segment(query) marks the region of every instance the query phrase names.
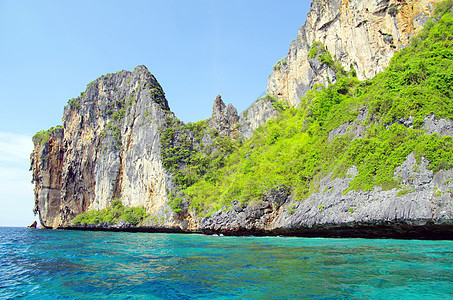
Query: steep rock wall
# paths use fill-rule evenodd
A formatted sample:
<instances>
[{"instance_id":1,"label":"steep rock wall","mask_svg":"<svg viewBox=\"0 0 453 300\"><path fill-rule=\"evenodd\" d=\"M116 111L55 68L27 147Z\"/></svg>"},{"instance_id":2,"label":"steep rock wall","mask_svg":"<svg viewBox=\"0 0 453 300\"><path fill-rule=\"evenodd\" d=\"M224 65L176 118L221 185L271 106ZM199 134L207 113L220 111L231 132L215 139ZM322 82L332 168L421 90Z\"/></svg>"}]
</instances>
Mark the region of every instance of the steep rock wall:
<instances>
[{"instance_id":1,"label":"steep rock wall","mask_svg":"<svg viewBox=\"0 0 453 300\"><path fill-rule=\"evenodd\" d=\"M242 136L246 138L250 138L255 130L260 126L264 125L268 120L273 119L277 117L279 113L273 106L271 102L267 98L262 98L257 101L253 104L247 109L239 115L238 121L240 125L239 131Z\"/></svg>"},{"instance_id":2,"label":"steep rock wall","mask_svg":"<svg viewBox=\"0 0 453 300\"><path fill-rule=\"evenodd\" d=\"M438 0L334 0L317 0L311 2L311 7L305 23L299 30L297 38L291 43L287 56L277 63L269 77L267 93L275 96L279 99L286 99L290 105L298 105L299 99L317 83L325 85L336 80L335 74L331 68L315 59L308 58L309 49L315 41L322 42L331 54L333 58L337 59L347 71L353 66L360 80L372 77L387 67L394 53L408 44L411 38L421 30L431 14Z\"/></svg>"},{"instance_id":3,"label":"steep rock wall","mask_svg":"<svg viewBox=\"0 0 453 300\"><path fill-rule=\"evenodd\" d=\"M453 218L452 194L453 186L453 169L441 171L435 174L426 168L430 163L424 158L418 164L414 154L410 154L402 165L395 170L395 178L401 181L405 190L394 189L387 191L376 189L372 191L351 191L344 193L357 172L355 166L348 171L348 178L334 178L330 176L321 179L319 183L319 192L314 193L302 201L295 201L286 190L273 190L260 201L241 206L235 200L230 207L226 207L201 221L200 229L207 233L244 234L277 234L372 237L402 237L453 238L452 222Z\"/></svg>"},{"instance_id":4,"label":"steep rock wall","mask_svg":"<svg viewBox=\"0 0 453 300\"><path fill-rule=\"evenodd\" d=\"M34 145L34 149L30 157L31 163L32 181L35 185L34 189L35 205L33 209L35 214L39 213L39 218L42 225L46 227L51 227L58 226L60 214L61 198L61 184L63 169L63 157L64 153L63 144L64 131L62 127L57 129L44 133L44 140L35 137L33 140Z\"/></svg>"},{"instance_id":5,"label":"steep rock wall","mask_svg":"<svg viewBox=\"0 0 453 300\"><path fill-rule=\"evenodd\" d=\"M53 138L42 146L35 143L34 159L32 166L36 184L35 191L37 205L34 211L39 212L42 223L50 227L67 226L76 215L88 210L97 210L107 207L113 198L121 198L124 205L129 206L143 205L149 212L158 217L160 223L171 225L172 215L167 210L167 192L172 190L174 185L171 176L167 174L163 166L160 153L159 130L166 118L173 118L160 85L144 66L137 66L133 72L124 71L104 76L90 83L86 91L79 97L71 100L65 108L63 118L64 131L58 132L59 153L52 151ZM47 177L54 178L54 182L48 183Z\"/></svg>"},{"instance_id":6,"label":"steep rock wall","mask_svg":"<svg viewBox=\"0 0 453 300\"><path fill-rule=\"evenodd\" d=\"M226 106L222 99L220 94L215 99L213 106L213 111L212 116L210 122L210 126L219 132L220 135L229 137L233 139L238 137L238 132L237 128L238 118L238 114L236 109L231 103Z\"/></svg>"},{"instance_id":7,"label":"steep rock wall","mask_svg":"<svg viewBox=\"0 0 453 300\"><path fill-rule=\"evenodd\" d=\"M212 116L208 124L214 129L218 131L221 136L228 136L233 139L240 137L245 138L250 138L255 130L259 127L265 124L269 120L277 117L279 113L274 107L269 99L265 97L259 99L239 115L238 114L236 108L231 104L225 105L219 94L214 102Z\"/></svg>"}]
</instances>

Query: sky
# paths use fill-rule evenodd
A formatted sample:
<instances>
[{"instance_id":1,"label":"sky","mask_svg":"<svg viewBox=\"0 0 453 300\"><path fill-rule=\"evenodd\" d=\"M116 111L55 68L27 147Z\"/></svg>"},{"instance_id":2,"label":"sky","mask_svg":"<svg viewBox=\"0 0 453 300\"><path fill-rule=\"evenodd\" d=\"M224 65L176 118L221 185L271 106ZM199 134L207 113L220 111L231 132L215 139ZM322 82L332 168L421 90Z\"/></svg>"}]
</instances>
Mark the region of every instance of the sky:
<instances>
[{"instance_id":1,"label":"sky","mask_svg":"<svg viewBox=\"0 0 453 300\"><path fill-rule=\"evenodd\" d=\"M69 99L76 97L85 90L88 83L105 74L125 70L132 71L136 65L145 65L163 87L171 109L183 122L194 122L211 117L213 101L220 94L225 103L232 103L240 113L266 92L267 80L275 63L287 54L291 41L297 37L298 28L303 25L310 5L310 0L283 0L279 1L259 0L167 0L129 1L73 0L36 1L0 0L0 226L26 226L36 219L31 212L34 204L29 158L33 145L31 139L36 132L61 124L63 109Z\"/></svg>"}]
</instances>

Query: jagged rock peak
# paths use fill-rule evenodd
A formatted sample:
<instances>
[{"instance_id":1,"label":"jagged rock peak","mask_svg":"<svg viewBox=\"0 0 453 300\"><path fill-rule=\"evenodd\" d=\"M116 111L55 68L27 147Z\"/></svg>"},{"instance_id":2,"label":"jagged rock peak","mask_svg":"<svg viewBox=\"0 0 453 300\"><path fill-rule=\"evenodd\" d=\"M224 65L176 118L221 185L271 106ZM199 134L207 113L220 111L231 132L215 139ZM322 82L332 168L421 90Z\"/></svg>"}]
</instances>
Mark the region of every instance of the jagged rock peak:
<instances>
[{"instance_id":1,"label":"jagged rock peak","mask_svg":"<svg viewBox=\"0 0 453 300\"><path fill-rule=\"evenodd\" d=\"M149 92L152 96L153 100L160 105L163 110L170 110L168 103L165 97L165 93L157 80L144 65L139 65L134 68L134 72L124 70L114 73L110 73L102 76L89 83L86 90L79 98L82 98L81 105L85 103L90 104L93 99L97 99L99 98L107 100L118 95L125 97L127 92L132 90L136 94L140 92Z\"/></svg>"},{"instance_id":2,"label":"jagged rock peak","mask_svg":"<svg viewBox=\"0 0 453 300\"><path fill-rule=\"evenodd\" d=\"M219 94L214 102L211 124L218 131L220 135L227 136L233 138L237 138L237 124L239 119L237 111L235 107L231 103L226 106L222 99Z\"/></svg>"},{"instance_id":3,"label":"jagged rock peak","mask_svg":"<svg viewBox=\"0 0 453 300\"><path fill-rule=\"evenodd\" d=\"M297 105L302 97L317 83L325 85L336 81L334 66L328 63L323 63L312 54L308 57L311 49L315 42L320 42L331 55L333 59L338 60L346 71L354 68L357 77L361 80L374 77L378 73L386 68L395 52L407 45L412 37L418 33L429 18L437 2L442 0L340 0L316 0L311 2L311 6L305 23L299 30L297 38L291 43L288 54L274 66L274 71L269 77L267 93L273 95L279 99L287 99L290 105Z\"/></svg>"}]
</instances>

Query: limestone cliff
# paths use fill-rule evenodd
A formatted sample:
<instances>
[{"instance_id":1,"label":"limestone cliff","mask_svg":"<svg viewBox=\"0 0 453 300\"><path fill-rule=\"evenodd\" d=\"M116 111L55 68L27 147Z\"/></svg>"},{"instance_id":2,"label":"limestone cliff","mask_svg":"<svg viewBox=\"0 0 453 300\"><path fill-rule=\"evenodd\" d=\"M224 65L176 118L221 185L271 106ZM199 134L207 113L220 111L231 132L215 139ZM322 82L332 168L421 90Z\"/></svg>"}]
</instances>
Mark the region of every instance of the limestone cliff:
<instances>
[{"instance_id":1,"label":"limestone cliff","mask_svg":"<svg viewBox=\"0 0 453 300\"><path fill-rule=\"evenodd\" d=\"M112 199L121 198L123 203L128 206L142 205L163 224L171 224L171 215L167 211L167 191L172 190L173 182L163 167L160 153L159 130L166 118L173 118L160 85L144 66L139 66L132 72L124 71L103 76L89 84L86 91L77 98L70 100L64 111L63 120L64 130L59 130L51 134L49 141L42 144L35 143L32 166L34 176L36 201L35 212L39 212L43 225L50 227L66 226L77 215L85 211L102 209L109 205Z\"/></svg>"},{"instance_id":2,"label":"limestone cliff","mask_svg":"<svg viewBox=\"0 0 453 300\"><path fill-rule=\"evenodd\" d=\"M238 121L240 125L239 130L240 134L245 138L250 138L255 130L260 126L264 125L269 120L277 117L279 113L272 103L269 99L265 97L258 100L247 109L239 115Z\"/></svg>"},{"instance_id":3,"label":"limestone cliff","mask_svg":"<svg viewBox=\"0 0 453 300\"><path fill-rule=\"evenodd\" d=\"M239 115L238 114L236 108L231 104L225 105L220 95L214 101L212 117L211 118L209 124L213 129L217 130L220 135L229 137L236 140L239 137L247 139L251 137L254 131L259 127L265 124L269 120L277 117L279 113L277 109L273 105L272 101L268 97L260 98L248 108Z\"/></svg>"},{"instance_id":4,"label":"limestone cliff","mask_svg":"<svg viewBox=\"0 0 453 300\"><path fill-rule=\"evenodd\" d=\"M231 103L226 106L222 99L220 94L218 95L214 102L212 116L210 124L214 129L218 131L220 135L225 136L232 138L237 138L238 134L237 126L238 120L238 114L236 109Z\"/></svg>"},{"instance_id":5,"label":"limestone cliff","mask_svg":"<svg viewBox=\"0 0 453 300\"><path fill-rule=\"evenodd\" d=\"M60 213L61 201L61 183L63 172L63 157L64 153L63 144L64 128L60 128L52 129L47 132L42 132L33 138L34 150L30 157L31 161L32 181L35 185L34 189L35 205L33 210L35 214L39 213L39 218L42 225L48 227L58 226L58 222Z\"/></svg>"},{"instance_id":6,"label":"limestone cliff","mask_svg":"<svg viewBox=\"0 0 453 300\"><path fill-rule=\"evenodd\" d=\"M269 77L267 93L275 96L279 99L286 99L290 105L298 105L299 99L317 83L325 85L336 80L335 73L327 64L323 64L315 58L307 57L314 42L321 42L334 58L339 61L345 70L354 68L359 79L369 79L386 68L395 52L407 45L412 37L421 30L439 0L322 0L311 1L311 6L305 24L299 30L297 37L291 44L287 56L277 63L272 73Z\"/></svg>"},{"instance_id":7,"label":"limestone cliff","mask_svg":"<svg viewBox=\"0 0 453 300\"><path fill-rule=\"evenodd\" d=\"M452 222L453 218L453 208L451 204L453 183L453 169L441 171L436 174L427 169L429 162L425 159L417 163L414 154L410 154L402 165L395 170L395 178L401 179L406 189L402 191L395 190L383 191L377 188L372 191L349 191L344 195L344 191L357 173L357 169L353 167L348 172L349 177L332 179L330 175L319 181L319 191L311 195L304 201L294 201L289 192L283 189L273 191L263 197L262 201L241 206L238 202L233 202L231 206L215 212L212 216L201 221L200 229L207 233L241 234L245 233L262 234L284 234L324 236L376 237L417 238L423 237L432 238L453 238Z\"/></svg>"}]
</instances>

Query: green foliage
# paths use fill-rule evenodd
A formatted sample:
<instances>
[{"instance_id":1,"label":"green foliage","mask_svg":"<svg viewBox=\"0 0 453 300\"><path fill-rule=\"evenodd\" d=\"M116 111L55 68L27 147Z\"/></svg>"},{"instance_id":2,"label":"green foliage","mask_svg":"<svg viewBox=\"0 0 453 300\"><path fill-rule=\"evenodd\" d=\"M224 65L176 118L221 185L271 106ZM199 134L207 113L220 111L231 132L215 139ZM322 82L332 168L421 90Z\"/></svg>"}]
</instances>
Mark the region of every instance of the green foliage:
<instances>
[{"instance_id":1,"label":"green foliage","mask_svg":"<svg viewBox=\"0 0 453 300\"><path fill-rule=\"evenodd\" d=\"M278 100L273 96L269 94L266 95L266 96L257 99L256 102L261 100L265 100L271 102L272 106L277 110L281 112L285 110L289 107L286 100Z\"/></svg>"},{"instance_id":2,"label":"green foliage","mask_svg":"<svg viewBox=\"0 0 453 300\"><path fill-rule=\"evenodd\" d=\"M308 55L308 58L315 58L323 52L325 52L326 51L324 46L321 42L317 41L315 41L310 48Z\"/></svg>"},{"instance_id":3,"label":"green foliage","mask_svg":"<svg viewBox=\"0 0 453 300\"><path fill-rule=\"evenodd\" d=\"M273 68L274 72L276 70L280 70L282 66L286 66L287 64L287 62L283 59L281 60L279 60Z\"/></svg>"},{"instance_id":4,"label":"green foliage","mask_svg":"<svg viewBox=\"0 0 453 300\"><path fill-rule=\"evenodd\" d=\"M206 215L236 199L243 203L261 200L271 190L283 188L291 192L295 200L302 200L319 190L319 179L330 174L334 177L345 177L348 169L353 166L357 167L358 173L351 182L349 190L370 190L376 187L384 189L401 188L400 183L394 176L395 168L403 163L407 156L413 152L417 158L424 156L430 161L429 169L435 172L453 167L453 138L426 134L422 128L424 118L431 114L453 120L452 83L453 76L452 31L453 18L450 9L443 9L444 13L428 24L419 37L415 38L411 46L396 54L388 68L371 80L359 81L351 70L348 76L335 65L335 61L329 59L330 55L321 43L314 43L309 55L318 58L341 73L336 83L319 90L312 90L302 99L298 108L286 108L279 117L256 130L251 139L233 145L218 158L222 163L212 164L213 158L205 154L195 155L199 150L189 149L189 156L184 155L184 147L176 149L174 155L179 159L167 161L176 173L181 159L186 159L191 167L197 165L200 169L191 182L186 181L180 192L188 199L190 207L200 214ZM361 109L368 110L368 118L363 124L366 128L359 139L347 134L329 141L329 133L340 125L355 121ZM415 118L414 128L409 128L395 121L401 118L407 119L411 116ZM169 127L167 135L174 137L174 131ZM173 140L172 148L181 146ZM197 156L196 163L190 162Z\"/></svg>"},{"instance_id":5,"label":"green foliage","mask_svg":"<svg viewBox=\"0 0 453 300\"><path fill-rule=\"evenodd\" d=\"M63 129L63 126L59 125L60 126L52 127L49 129L44 131L40 131L34 135L32 139L34 143L43 144L48 142L50 138L50 136L54 131L59 129Z\"/></svg>"},{"instance_id":6,"label":"green foliage","mask_svg":"<svg viewBox=\"0 0 453 300\"><path fill-rule=\"evenodd\" d=\"M68 101L68 105L70 105L72 109L74 109L78 111L80 108L80 97L76 97L78 98L73 98Z\"/></svg>"},{"instance_id":7,"label":"green foliage","mask_svg":"<svg viewBox=\"0 0 453 300\"><path fill-rule=\"evenodd\" d=\"M87 84L87 89L88 89L99 79L95 79L97 80L94 80L91 82Z\"/></svg>"},{"instance_id":8,"label":"green foliage","mask_svg":"<svg viewBox=\"0 0 453 300\"><path fill-rule=\"evenodd\" d=\"M437 188L439 187L435 187L433 190L433 194L439 197L441 197L442 196L441 191Z\"/></svg>"},{"instance_id":9,"label":"green foliage","mask_svg":"<svg viewBox=\"0 0 453 300\"><path fill-rule=\"evenodd\" d=\"M418 37L414 38L412 46L404 49L400 52L395 54L386 72L379 74L379 80L374 80L373 84L376 97L369 98L374 114L382 118L383 122L389 123L399 118L412 116L416 118L416 123L420 125L424 116L434 113L439 117L447 117L453 114L453 104L452 100L453 94L453 35L452 31L453 19L451 12L441 17L435 25L431 20L425 29Z\"/></svg>"},{"instance_id":10,"label":"green foliage","mask_svg":"<svg viewBox=\"0 0 453 300\"><path fill-rule=\"evenodd\" d=\"M135 207L124 207L120 199L113 199L110 206L101 210L93 210L87 211L75 217L71 224L76 225L85 225L90 224L101 225L99 224L113 225L118 223L118 220L122 220L136 226L145 219L149 216L143 206Z\"/></svg>"},{"instance_id":11,"label":"green foliage","mask_svg":"<svg viewBox=\"0 0 453 300\"><path fill-rule=\"evenodd\" d=\"M321 63L321 64L325 64L331 67L335 66L334 65L334 61L330 53L321 42L317 41L315 41L312 45L309 51L308 56L310 58L318 58Z\"/></svg>"},{"instance_id":12,"label":"green foliage","mask_svg":"<svg viewBox=\"0 0 453 300\"><path fill-rule=\"evenodd\" d=\"M258 98L256 101L256 102L260 100L265 100L270 102L273 103L277 102L277 99L273 96L269 94L267 94L267 95L261 98Z\"/></svg>"},{"instance_id":13,"label":"green foliage","mask_svg":"<svg viewBox=\"0 0 453 300\"><path fill-rule=\"evenodd\" d=\"M149 83L148 86L149 91L153 98L154 102L155 102L160 105L161 108L165 110L169 110L168 104L165 98L165 94L162 88L158 82L157 81L153 84Z\"/></svg>"},{"instance_id":14,"label":"green foliage","mask_svg":"<svg viewBox=\"0 0 453 300\"><path fill-rule=\"evenodd\" d=\"M443 1L437 4L436 8L433 14L433 17L438 19L445 15L450 14L452 13L453 1L453 0L445 0L447 1Z\"/></svg>"},{"instance_id":15,"label":"green foliage","mask_svg":"<svg viewBox=\"0 0 453 300\"><path fill-rule=\"evenodd\" d=\"M331 54L321 42L315 41L312 45L307 56L309 58L318 59L320 63L326 65L334 71L337 75L337 77L342 77L348 75L339 61L332 58ZM356 76L355 70L352 68L349 75Z\"/></svg>"},{"instance_id":16,"label":"green foliage","mask_svg":"<svg viewBox=\"0 0 453 300\"><path fill-rule=\"evenodd\" d=\"M129 103L126 103L126 99L124 97L123 99L112 101L106 106L106 113L112 116L106 126L107 132L103 135L104 137L107 133L114 137L115 143L115 148L120 149L122 145L122 136L121 129L122 121L126 113L125 106L129 106Z\"/></svg>"},{"instance_id":17,"label":"green foliage","mask_svg":"<svg viewBox=\"0 0 453 300\"><path fill-rule=\"evenodd\" d=\"M183 210L181 208L182 200L184 200L180 197L174 194L170 194L169 197L169 201L168 203L173 210L175 212L179 212Z\"/></svg>"},{"instance_id":18,"label":"green foliage","mask_svg":"<svg viewBox=\"0 0 453 300\"><path fill-rule=\"evenodd\" d=\"M412 192L414 191L411 189L403 189L399 191L398 192L396 195L398 197L403 196Z\"/></svg>"},{"instance_id":19,"label":"green foliage","mask_svg":"<svg viewBox=\"0 0 453 300\"><path fill-rule=\"evenodd\" d=\"M277 111L282 112L288 108L289 106L284 102L286 101L276 101L272 103L272 105Z\"/></svg>"},{"instance_id":20,"label":"green foliage","mask_svg":"<svg viewBox=\"0 0 453 300\"><path fill-rule=\"evenodd\" d=\"M223 167L225 157L234 150L234 142L230 139L226 137L218 136L217 132L208 128L207 121L201 121L193 123L184 124L175 118L167 117L166 122L161 129L161 133L160 140L162 147L161 153L163 160L164 167L169 171L174 174L176 183L181 188L185 188L193 184L203 178L210 179L215 169ZM203 145L202 138L209 135L213 142L208 146Z\"/></svg>"},{"instance_id":21,"label":"green foliage","mask_svg":"<svg viewBox=\"0 0 453 300\"><path fill-rule=\"evenodd\" d=\"M131 96L128 100L126 106L127 107L129 107L133 104L135 100L135 96Z\"/></svg>"}]
</instances>

